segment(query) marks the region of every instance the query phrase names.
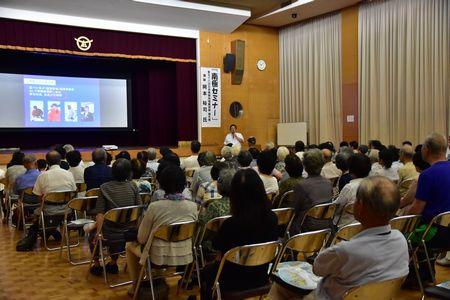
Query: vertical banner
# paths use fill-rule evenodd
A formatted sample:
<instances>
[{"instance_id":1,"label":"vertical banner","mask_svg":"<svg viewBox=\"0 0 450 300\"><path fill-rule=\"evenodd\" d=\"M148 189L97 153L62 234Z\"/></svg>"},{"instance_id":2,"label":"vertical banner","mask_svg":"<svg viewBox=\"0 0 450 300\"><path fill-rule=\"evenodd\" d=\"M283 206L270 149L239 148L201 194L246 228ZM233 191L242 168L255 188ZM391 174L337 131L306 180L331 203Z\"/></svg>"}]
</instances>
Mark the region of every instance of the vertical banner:
<instances>
[{"instance_id":1,"label":"vertical banner","mask_svg":"<svg viewBox=\"0 0 450 300\"><path fill-rule=\"evenodd\" d=\"M220 68L207 68L201 67L201 112L202 127L221 127L221 86L220 75L221 71Z\"/></svg>"}]
</instances>

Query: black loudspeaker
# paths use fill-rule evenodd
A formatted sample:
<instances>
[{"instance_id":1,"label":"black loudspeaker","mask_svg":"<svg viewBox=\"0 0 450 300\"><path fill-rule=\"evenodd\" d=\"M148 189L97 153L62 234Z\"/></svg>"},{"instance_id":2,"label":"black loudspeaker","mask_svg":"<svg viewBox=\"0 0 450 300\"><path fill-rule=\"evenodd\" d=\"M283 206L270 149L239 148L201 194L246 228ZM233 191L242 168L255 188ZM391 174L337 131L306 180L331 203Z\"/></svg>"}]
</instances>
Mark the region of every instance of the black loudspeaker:
<instances>
[{"instance_id":1,"label":"black loudspeaker","mask_svg":"<svg viewBox=\"0 0 450 300\"><path fill-rule=\"evenodd\" d=\"M235 67L235 55L233 54L227 53L224 58L223 60L224 70L225 73L229 73L233 71Z\"/></svg>"}]
</instances>

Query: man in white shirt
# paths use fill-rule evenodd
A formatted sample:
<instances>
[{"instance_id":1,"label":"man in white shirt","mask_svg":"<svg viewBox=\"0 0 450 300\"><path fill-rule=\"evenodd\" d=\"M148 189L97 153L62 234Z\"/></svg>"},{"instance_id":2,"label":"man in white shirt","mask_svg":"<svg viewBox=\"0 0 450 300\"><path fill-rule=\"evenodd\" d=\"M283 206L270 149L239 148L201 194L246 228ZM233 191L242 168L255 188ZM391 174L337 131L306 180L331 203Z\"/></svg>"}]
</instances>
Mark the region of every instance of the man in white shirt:
<instances>
[{"instance_id":1,"label":"man in white shirt","mask_svg":"<svg viewBox=\"0 0 450 300\"><path fill-rule=\"evenodd\" d=\"M66 159L70 167L69 170L72 174L76 183L84 183L84 167L81 163L81 154L78 150L74 150L69 152L66 154Z\"/></svg>"},{"instance_id":2,"label":"man in white shirt","mask_svg":"<svg viewBox=\"0 0 450 300\"><path fill-rule=\"evenodd\" d=\"M184 170L194 170L199 168L200 166L198 162L198 152L199 154L201 148L201 144L199 141L195 140L191 142L191 149L192 155L183 159L181 162L181 168Z\"/></svg>"},{"instance_id":3,"label":"man in white shirt","mask_svg":"<svg viewBox=\"0 0 450 300\"><path fill-rule=\"evenodd\" d=\"M276 154L271 151L265 150L260 153L257 160L258 173L264 185L265 190L267 194L274 194L278 192L279 188L277 179L271 175L275 167L276 161Z\"/></svg>"},{"instance_id":4,"label":"man in white shirt","mask_svg":"<svg viewBox=\"0 0 450 300\"><path fill-rule=\"evenodd\" d=\"M355 217L363 225L363 231L356 235L349 241L341 242L320 252L314 261L313 272L318 276L323 277L314 292L314 299L342 299L343 295L351 288L369 283L380 282L405 277L409 271L408 266L409 260L408 247L405 237L397 230L392 230L389 224L390 220L395 214L399 206L400 199L397 187L386 178L378 176L364 179L359 187L354 208ZM269 295L269 299L293 299L296 295L275 283Z\"/></svg>"},{"instance_id":5,"label":"man in white shirt","mask_svg":"<svg viewBox=\"0 0 450 300\"><path fill-rule=\"evenodd\" d=\"M230 128L230 133L227 134L225 138L224 145L229 145L230 143L232 147L234 145L236 144L240 144L244 142L244 139L242 134L237 132L237 127L235 124L231 124L229 130Z\"/></svg>"},{"instance_id":6,"label":"man in white shirt","mask_svg":"<svg viewBox=\"0 0 450 300\"><path fill-rule=\"evenodd\" d=\"M333 156L332 152L328 149L323 149L322 151L325 164L322 169L321 174L321 176L327 179L337 178L341 176L342 175L342 171L337 168L335 164L331 161Z\"/></svg>"},{"instance_id":7,"label":"man in white shirt","mask_svg":"<svg viewBox=\"0 0 450 300\"><path fill-rule=\"evenodd\" d=\"M148 148L147 150L149 158L149 160L146 167L150 169L156 174L159 164L156 158L157 156L157 150L154 148Z\"/></svg>"}]
</instances>

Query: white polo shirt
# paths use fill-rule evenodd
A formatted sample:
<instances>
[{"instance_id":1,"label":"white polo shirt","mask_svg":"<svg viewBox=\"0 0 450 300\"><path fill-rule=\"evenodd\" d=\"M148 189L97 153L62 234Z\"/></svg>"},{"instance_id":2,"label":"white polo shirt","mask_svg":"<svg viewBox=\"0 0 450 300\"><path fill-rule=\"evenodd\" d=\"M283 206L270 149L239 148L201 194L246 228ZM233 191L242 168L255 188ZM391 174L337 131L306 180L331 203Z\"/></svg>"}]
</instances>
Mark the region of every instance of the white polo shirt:
<instances>
[{"instance_id":1,"label":"white polo shirt","mask_svg":"<svg viewBox=\"0 0 450 300\"><path fill-rule=\"evenodd\" d=\"M73 176L71 172L63 169L58 165L52 165L48 171L42 173L38 176L37 180L33 189L33 193L40 196L52 192L72 191L76 191L76 184Z\"/></svg>"},{"instance_id":2,"label":"white polo shirt","mask_svg":"<svg viewBox=\"0 0 450 300\"><path fill-rule=\"evenodd\" d=\"M228 133L225 138L224 145L233 144L233 145L238 144L240 145L240 141L236 138L233 137L232 133ZM235 135L241 139L244 140L243 135L240 133L236 132Z\"/></svg>"}]
</instances>

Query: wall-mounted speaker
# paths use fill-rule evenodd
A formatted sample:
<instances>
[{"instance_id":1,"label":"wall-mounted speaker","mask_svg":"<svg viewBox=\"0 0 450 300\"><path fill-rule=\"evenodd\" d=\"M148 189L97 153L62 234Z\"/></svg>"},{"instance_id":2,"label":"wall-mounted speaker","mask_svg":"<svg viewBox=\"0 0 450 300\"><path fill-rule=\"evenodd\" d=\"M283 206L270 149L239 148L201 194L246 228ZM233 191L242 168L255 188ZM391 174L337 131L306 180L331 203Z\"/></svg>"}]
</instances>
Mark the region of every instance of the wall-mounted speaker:
<instances>
[{"instance_id":1,"label":"wall-mounted speaker","mask_svg":"<svg viewBox=\"0 0 450 300\"><path fill-rule=\"evenodd\" d=\"M244 63L245 45L245 41L239 40L235 40L231 42L231 51L233 55L234 53L235 59L235 67L232 73L232 84L234 85L238 85L242 83L242 81L244 70Z\"/></svg>"},{"instance_id":2,"label":"wall-mounted speaker","mask_svg":"<svg viewBox=\"0 0 450 300\"><path fill-rule=\"evenodd\" d=\"M235 55L230 53L227 53L224 58L223 60L224 70L225 73L229 73L233 71L235 67Z\"/></svg>"}]
</instances>

